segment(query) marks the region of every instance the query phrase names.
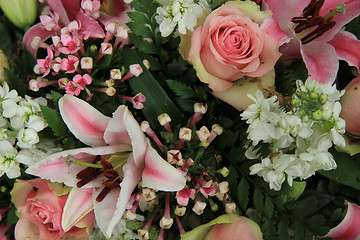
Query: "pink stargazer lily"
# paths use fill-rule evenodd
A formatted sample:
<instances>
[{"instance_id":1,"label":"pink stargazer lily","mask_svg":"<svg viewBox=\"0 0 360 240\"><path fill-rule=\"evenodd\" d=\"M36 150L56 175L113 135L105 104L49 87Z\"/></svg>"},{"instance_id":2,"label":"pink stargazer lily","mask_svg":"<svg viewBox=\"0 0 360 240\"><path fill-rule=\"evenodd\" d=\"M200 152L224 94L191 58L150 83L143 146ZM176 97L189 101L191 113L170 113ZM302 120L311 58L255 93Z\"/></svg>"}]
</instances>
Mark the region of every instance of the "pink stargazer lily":
<instances>
[{"instance_id":1,"label":"pink stargazer lily","mask_svg":"<svg viewBox=\"0 0 360 240\"><path fill-rule=\"evenodd\" d=\"M346 60L351 66L360 67L360 52L353 49L360 49L360 41L351 33L343 30L342 27L360 14L360 1L356 0L263 0L263 9L270 9L273 13L273 17L278 21L280 28L288 34L292 39L289 43L284 45L280 50L284 59L303 58L309 73L314 80L323 83L331 83L335 80L339 66L339 60ZM332 16L328 14L335 9L337 4L346 4L346 10L344 15L339 13Z\"/></svg>"},{"instance_id":2,"label":"pink stargazer lily","mask_svg":"<svg viewBox=\"0 0 360 240\"><path fill-rule=\"evenodd\" d=\"M348 207L347 212L344 218L340 224L334 228L330 230L330 232L324 237L330 237L334 239L335 240L356 240L360 239L360 230L359 226L360 220L360 208L358 205L350 203L351 202L346 201L347 207Z\"/></svg>"},{"instance_id":3,"label":"pink stargazer lily","mask_svg":"<svg viewBox=\"0 0 360 240\"><path fill-rule=\"evenodd\" d=\"M63 225L64 229L70 229L86 212L91 210L93 205L97 222L101 230L106 237L110 237L113 229L123 215L130 197L141 179L142 186L165 191L180 191L185 185L185 179L180 172L164 160L150 144L141 129L138 123L125 106L120 106L113 114L112 118L105 116L85 101L70 95L65 95L59 101L59 107L62 118L72 133L81 141L91 147L68 150L53 154L47 157L34 166L27 169L27 173L56 182L61 182L74 188L70 194L72 201L66 208L79 207L79 201L84 203L75 214L72 210L70 216L64 215ZM92 194L89 195L88 189L92 189ZM69 167L69 161L73 163Z\"/></svg>"}]
</instances>

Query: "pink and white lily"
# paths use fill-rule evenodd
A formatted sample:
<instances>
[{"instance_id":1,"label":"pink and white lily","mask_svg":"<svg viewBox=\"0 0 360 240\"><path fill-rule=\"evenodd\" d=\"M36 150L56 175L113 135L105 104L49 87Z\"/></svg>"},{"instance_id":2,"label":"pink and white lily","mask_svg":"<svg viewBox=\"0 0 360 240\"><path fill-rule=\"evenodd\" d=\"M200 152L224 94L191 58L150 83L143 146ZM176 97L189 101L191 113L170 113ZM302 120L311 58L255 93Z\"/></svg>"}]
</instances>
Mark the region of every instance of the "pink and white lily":
<instances>
[{"instance_id":1,"label":"pink and white lily","mask_svg":"<svg viewBox=\"0 0 360 240\"><path fill-rule=\"evenodd\" d=\"M94 207L97 223L106 237L110 237L115 226L122 217L130 197L141 179L142 186L164 191L180 191L185 185L185 179L180 172L164 160L150 144L135 119L125 106L120 106L113 114L112 118L105 116L85 101L70 95L65 95L59 101L59 107L62 118L72 133L81 141L91 147L67 150L48 156L36 165L28 168L27 173L32 174L51 181L63 183L74 188L70 194L72 200L69 204L69 208L78 207L79 202L85 202L74 215L73 210L71 216L64 216L63 227L68 229L88 211ZM88 189L92 189L92 194L89 195ZM69 166L69 162L74 163Z\"/></svg>"},{"instance_id":2,"label":"pink and white lily","mask_svg":"<svg viewBox=\"0 0 360 240\"><path fill-rule=\"evenodd\" d=\"M343 26L349 22L360 14L360 1L356 0L264 0L262 8L271 10L281 29L286 32L288 36L292 38L291 42L284 45L280 50L284 59L303 58L309 73L315 81L323 83L331 83L335 80L339 66L339 60L345 60L352 66L360 68L360 52L353 49L360 49L360 41L351 33L343 30ZM329 15L330 12L334 11L337 4L346 4L346 10L344 14ZM304 10L310 3L311 7ZM302 29L306 24L309 28ZM302 23L302 27L297 27Z\"/></svg>"}]
</instances>

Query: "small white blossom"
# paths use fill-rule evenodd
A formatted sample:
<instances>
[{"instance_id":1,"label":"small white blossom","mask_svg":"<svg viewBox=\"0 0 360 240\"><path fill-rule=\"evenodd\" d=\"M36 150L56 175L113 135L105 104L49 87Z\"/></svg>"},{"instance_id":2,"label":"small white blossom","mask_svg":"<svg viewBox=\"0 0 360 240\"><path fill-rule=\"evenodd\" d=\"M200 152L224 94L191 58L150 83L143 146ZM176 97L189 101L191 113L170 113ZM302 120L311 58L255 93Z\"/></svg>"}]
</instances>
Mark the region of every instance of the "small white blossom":
<instances>
[{"instance_id":1,"label":"small white blossom","mask_svg":"<svg viewBox=\"0 0 360 240\"><path fill-rule=\"evenodd\" d=\"M186 30L194 31L197 21L203 14L203 10L211 11L209 5L206 1L202 0L198 3L195 3L194 0L162 0L158 2L163 5L157 8L157 14L155 18L159 25L160 31L162 36L165 37L169 36L174 30L177 25L178 31L182 34L186 34Z\"/></svg>"},{"instance_id":2,"label":"small white blossom","mask_svg":"<svg viewBox=\"0 0 360 240\"><path fill-rule=\"evenodd\" d=\"M1 177L4 173L5 174L10 178L16 178L20 176L20 169L19 164L16 160L17 150L13 147L11 143L7 141L0 141L0 175Z\"/></svg>"},{"instance_id":3,"label":"small white blossom","mask_svg":"<svg viewBox=\"0 0 360 240\"><path fill-rule=\"evenodd\" d=\"M39 142L39 137L36 131L32 128L24 128L19 131L17 135L17 141L18 139L17 145L21 148L29 148Z\"/></svg>"},{"instance_id":4,"label":"small white blossom","mask_svg":"<svg viewBox=\"0 0 360 240\"><path fill-rule=\"evenodd\" d=\"M13 90L9 91L9 87L7 83L5 81L3 84L3 87L0 87L0 111L3 117L9 118L13 117L16 113L17 109L17 103L20 99L16 90Z\"/></svg>"}]
</instances>

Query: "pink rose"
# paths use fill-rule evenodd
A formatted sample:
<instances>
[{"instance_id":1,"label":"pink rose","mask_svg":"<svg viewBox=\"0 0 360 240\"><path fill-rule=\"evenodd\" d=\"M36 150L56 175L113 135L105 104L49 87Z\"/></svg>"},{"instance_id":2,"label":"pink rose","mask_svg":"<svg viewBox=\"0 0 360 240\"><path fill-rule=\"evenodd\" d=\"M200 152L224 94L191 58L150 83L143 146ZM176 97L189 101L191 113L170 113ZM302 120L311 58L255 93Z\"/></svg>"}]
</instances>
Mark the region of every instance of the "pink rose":
<instances>
[{"instance_id":1,"label":"pink rose","mask_svg":"<svg viewBox=\"0 0 360 240\"><path fill-rule=\"evenodd\" d=\"M255 2L249 1L230 1L220 7L212 12L206 17L205 22L196 29L192 35L191 40L191 44L189 50L183 54L194 67L200 80L209 84L210 88L216 91L223 91L231 87L234 81L246 76L251 77L260 77L272 70L275 64L281 55L279 51L279 46L288 40L286 34L279 29L278 25L271 17L271 11L261 11L259 6Z\"/></svg>"},{"instance_id":2,"label":"pink rose","mask_svg":"<svg viewBox=\"0 0 360 240\"><path fill-rule=\"evenodd\" d=\"M52 183L42 179L38 178L36 179L26 181L22 180L17 180L11 193L12 200L21 216L15 227L15 239L20 240L24 239L31 240L45 240L66 239L83 240L88 239L90 233L95 223L94 215L93 211L90 212L72 227L69 231L65 232L64 231L61 224L62 220L63 210L68 196L69 188L65 187L61 184L57 183Z\"/></svg>"}]
</instances>

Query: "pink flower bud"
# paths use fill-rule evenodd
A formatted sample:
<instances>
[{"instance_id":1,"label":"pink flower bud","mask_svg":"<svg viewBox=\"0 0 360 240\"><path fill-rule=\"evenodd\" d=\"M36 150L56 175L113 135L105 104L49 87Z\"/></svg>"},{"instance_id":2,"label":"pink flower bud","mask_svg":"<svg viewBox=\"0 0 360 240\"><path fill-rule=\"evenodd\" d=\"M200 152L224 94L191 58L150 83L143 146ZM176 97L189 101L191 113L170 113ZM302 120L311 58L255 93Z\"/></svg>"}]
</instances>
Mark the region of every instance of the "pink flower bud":
<instances>
[{"instance_id":1,"label":"pink flower bud","mask_svg":"<svg viewBox=\"0 0 360 240\"><path fill-rule=\"evenodd\" d=\"M233 239L236 235L238 240L262 240L262 233L259 226L252 220L242 216L240 216L230 223L215 224L208 233L205 238L205 240L231 239Z\"/></svg>"},{"instance_id":2,"label":"pink flower bud","mask_svg":"<svg viewBox=\"0 0 360 240\"><path fill-rule=\"evenodd\" d=\"M345 90L345 94L341 97L340 102L342 107L340 115L341 119L342 118L346 121L346 125L345 130L351 134L356 136L360 136L360 120L359 122L360 114L360 77L358 77L354 79L346 86Z\"/></svg>"}]
</instances>

